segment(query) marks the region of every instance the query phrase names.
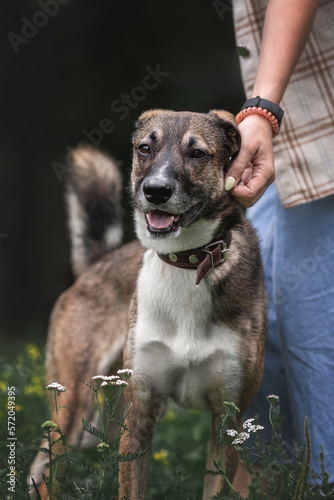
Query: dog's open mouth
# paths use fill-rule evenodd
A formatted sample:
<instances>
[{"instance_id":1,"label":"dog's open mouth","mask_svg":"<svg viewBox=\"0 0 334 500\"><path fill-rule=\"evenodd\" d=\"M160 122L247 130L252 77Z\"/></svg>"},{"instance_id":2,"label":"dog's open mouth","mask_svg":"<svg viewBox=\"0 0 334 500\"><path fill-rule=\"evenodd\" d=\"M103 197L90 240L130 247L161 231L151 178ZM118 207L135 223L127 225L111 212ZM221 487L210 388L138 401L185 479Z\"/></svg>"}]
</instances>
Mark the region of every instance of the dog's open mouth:
<instances>
[{"instance_id":1,"label":"dog's open mouth","mask_svg":"<svg viewBox=\"0 0 334 500\"><path fill-rule=\"evenodd\" d=\"M192 223L198 216L199 212L202 212L203 208L203 203L197 203L184 212L177 214L156 209L145 211L145 217L148 231L152 234L157 235L167 235L171 233L176 233L179 229Z\"/></svg>"},{"instance_id":2,"label":"dog's open mouth","mask_svg":"<svg viewBox=\"0 0 334 500\"><path fill-rule=\"evenodd\" d=\"M145 217L146 217L147 227L150 232L156 234L166 234L177 230L179 226L178 221L179 223L180 215L178 214L174 214L158 210L153 210L146 212Z\"/></svg>"}]
</instances>

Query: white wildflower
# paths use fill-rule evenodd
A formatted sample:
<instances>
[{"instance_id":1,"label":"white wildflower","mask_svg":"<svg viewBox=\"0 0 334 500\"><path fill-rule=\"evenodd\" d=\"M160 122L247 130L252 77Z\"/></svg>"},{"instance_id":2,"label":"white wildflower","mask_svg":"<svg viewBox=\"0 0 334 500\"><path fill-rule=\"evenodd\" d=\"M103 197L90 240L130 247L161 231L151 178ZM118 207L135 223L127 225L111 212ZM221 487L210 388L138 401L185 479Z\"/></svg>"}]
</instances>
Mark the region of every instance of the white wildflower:
<instances>
[{"instance_id":1,"label":"white wildflower","mask_svg":"<svg viewBox=\"0 0 334 500\"><path fill-rule=\"evenodd\" d=\"M250 418L248 419L244 422L243 427L245 429L251 424L253 424L251 423L255 421L255 419L254 418Z\"/></svg>"},{"instance_id":2,"label":"white wildflower","mask_svg":"<svg viewBox=\"0 0 334 500\"><path fill-rule=\"evenodd\" d=\"M120 380L115 381L114 384L117 385L123 386L127 386L129 384L125 381L123 380L118 379Z\"/></svg>"},{"instance_id":3,"label":"white wildflower","mask_svg":"<svg viewBox=\"0 0 334 500\"><path fill-rule=\"evenodd\" d=\"M249 425L247 431L248 429L248 432L256 433L257 432L264 429L264 427L260 425Z\"/></svg>"},{"instance_id":4,"label":"white wildflower","mask_svg":"<svg viewBox=\"0 0 334 500\"><path fill-rule=\"evenodd\" d=\"M126 369L121 369L116 372L119 374L126 374L133 375L133 370L129 369L124 368Z\"/></svg>"},{"instance_id":5,"label":"white wildflower","mask_svg":"<svg viewBox=\"0 0 334 500\"><path fill-rule=\"evenodd\" d=\"M239 433L237 438L230 444L235 445L243 444L248 438L249 440L250 434L247 432L242 432L240 433Z\"/></svg>"},{"instance_id":6,"label":"white wildflower","mask_svg":"<svg viewBox=\"0 0 334 500\"><path fill-rule=\"evenodd\" d=\"M267 397L266 399L270 402L273 403L278 403L279 401L279 397L276 395L273 394L268 396Z\"/></svg>"},{"instance_id":7,"label":"white wildflower","mask_svg":"<svg viewBox=\"0 0 334 500\"><path fill-rule=\"evenodd\" d=\"M249 418L251 419L248 419L244 422L243 427L248 433L254 433L260 430L263 430L264 428L263 426L259 425L255 425L251 422L253 422L256 420L253 418Z\"/></svg>"},{"instance_id":8,"label":"white wildflower","mask_svg":"<svg viewBox=\"0 0 334 500\"><path fill-rule=\"evenodd\" d=\"M126 386L128 385L128 383L121 379L118 375L104 376L101 375L99 376L92 377L93 379L98 381L100 386L101 387L105 387L113 385Z\"/></svg>"},{"instance_id":9,"label":"white wildflower","mask_svg":"<svg viewBox=\"0 0 334 500\"><path fill-rule=\"evenodd\" d=\"M133 370L125 368L117 371L118 376L119 375L126 380L128 380L133 374Z\"/></svg>"},{"instance_id":10,"label":"white wildflower","mask_svg":"<svg viewBox=\"0 0 334 500\"><path fill-rule=\"evenodd\" d=\"M226 434L232 437L234 437L238 435L238 434L237 430L233 429L227 429L226 432Z\"/></svg>"},{"instance_id":11,"label":"white wildflower","mask_svg":"<svg viewBox=\"0 0 334 500\"><path fill-rule=\"evenodd\" d=\"M121 378L117 375L106 376L104 375L96 375L98 376L93 376L92 379L100 383L101 383L101 387L102 385L102 383L105 382L117 380L118 380ZM105 383L104 385L106 385Z\"/></svg>"},{"instance_id":12,"label":"white wildflower","mask_svg":"<svg viewBox=\"0 0 334 500\"><path fill-rule=\"evenodd\" d=\"M66 390L66 388L60 384L56 382L50 384L45 388L48 390L55 396L59 395L61 392L65 392Z\"/></svg>"},{"instance_id":13,"label":"white wildflower","mask_svg":"<svg viewBox=\"0 0 334 500\"><path fill-rule=\"evenodd\" d=\"M238 433L236 430L230 429L225 432L230 436L234 437L237 436L236 439L233 440L231 444L238 447L238 445L240 445L250 438L251 433L254 433L260 430L264 429L264 427L260 425L256 425L252 423L256 420L253 418L249 418L251 419L247 419L243 424L243 426L244 432L243 432Z\"/></svg>"}]
</instances>

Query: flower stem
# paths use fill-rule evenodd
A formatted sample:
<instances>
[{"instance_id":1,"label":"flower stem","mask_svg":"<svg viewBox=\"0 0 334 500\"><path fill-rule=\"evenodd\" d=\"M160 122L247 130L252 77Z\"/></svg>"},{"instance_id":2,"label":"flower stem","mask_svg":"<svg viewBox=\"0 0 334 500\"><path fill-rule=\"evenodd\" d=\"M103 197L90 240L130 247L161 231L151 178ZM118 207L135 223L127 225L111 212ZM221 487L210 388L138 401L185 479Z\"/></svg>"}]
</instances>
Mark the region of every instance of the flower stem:
<instances>
[{"instance_id":1,"label":"flower stem","mask_svg":"<svg viewBox=\"0 0 334 500\"><path fill-rule=\"evenodd\" d=\"M106 434L104 428L103 416L102 415L100 402L98 396L98 389L95 393L96 400L98 409L99 416L102 432L104 435Z\"/></svg>"}]
</instances>

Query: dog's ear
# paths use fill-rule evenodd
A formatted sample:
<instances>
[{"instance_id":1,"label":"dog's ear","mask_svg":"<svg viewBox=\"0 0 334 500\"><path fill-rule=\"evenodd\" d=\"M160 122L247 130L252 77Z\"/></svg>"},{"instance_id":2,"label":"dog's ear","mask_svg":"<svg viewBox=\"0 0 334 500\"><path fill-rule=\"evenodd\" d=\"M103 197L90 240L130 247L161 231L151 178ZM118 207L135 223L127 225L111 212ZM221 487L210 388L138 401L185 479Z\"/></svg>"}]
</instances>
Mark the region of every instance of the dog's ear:
<instances>
[{"instance_id":1,"label":"dog's ear","mask_svg":"<svg viewBox=\"0 0 334 500\"><path fill-rule=\"evenodd\" d=\"M226 121L230 122L236 126L236 122L233 114L227 111L223 110L211 110L209 113L212 115L216 116L225 121Z\"/></svg>"},{"instance_id":2,"label":"dog's ear","mask_svg":"<svg viewBox=\"0 0 334 500\"><path fill-rule=\"evenodd\" d=\"M143 112L135 123L135 131L132 136L132 140L134 141L136 134L140 128L146 124L150 119L160 114L166 113L168 111L161 109L152 109Z\"/></svg>"},{"instance_id":3,"label":"dog's ear","mask_svg":"<svg viewBox=\"0 0 334 500\"><path fill-rule=\"evenodd\" d=\"M144 111L139 117L135 124L136 130L137 130L148 121L152 118L160 114L162 114L168 112L167 110L159 109L152 109L150 110Z\"/></svg>"},{"instance_id":4,"label":"dog's ear","mask_svg":"<svg viewBox=\"0 0 334 500\"><path fill-rule=\"evenodd\" d=\"M138 121L144 122L159 114L166 113L166 110L160 109L153 109L145 111L140 115Z\"/></svg>"},{"instance_id":5,"label":"dog's ear","mask_svg":"<svg viewBox=\"0 0 334 500\"><path fill-rule=\"evenodd\" d=\"M234 117L232 113L222 110L211 110L209 114L213 115L219 118L219 125L222 127L230 142L231 150L231 156L235 157L238 153L240 149L241 143L241 137Z\"/></svg>"},{"instance_id":6,"label":"dog's ear","mask_svg":"<svg viewBox=\"0 0 334 500\"><path fill-rule=\"evenodd\" d=\"M223 130L226 137L227 137L230 149L230 158L228 162L224 168L224 173L226 173L230 165L239 153L241 145L241 137L234 117L232 113L222 110L212 110L208 113L218 118L218 124Z\"/></svg>"}]
</instances>

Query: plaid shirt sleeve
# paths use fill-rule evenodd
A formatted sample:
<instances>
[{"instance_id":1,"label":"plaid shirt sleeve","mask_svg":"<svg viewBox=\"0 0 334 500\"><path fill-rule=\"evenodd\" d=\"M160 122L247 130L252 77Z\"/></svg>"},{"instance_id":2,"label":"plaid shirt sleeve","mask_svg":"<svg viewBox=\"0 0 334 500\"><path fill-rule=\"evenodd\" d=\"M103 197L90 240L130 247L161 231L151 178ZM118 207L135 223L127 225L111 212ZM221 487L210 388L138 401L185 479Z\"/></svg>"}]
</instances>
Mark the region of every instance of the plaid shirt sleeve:
<instances>
[{"instance_id":1,"label":"plaid shirt sleeve","mask_svg":"<svg viewBox=\"0 0 334 500\"><path fill-rule=\"evenodd\" d=\"M282 204L287 208L325 197L334 193L334 0L320 0L314 25L307 43L288 85L282 100L281 105L285 111L280 134L274 139L275 164L277 177L276 185ZM250 98L255 78L261 42L261 34L268 0L234 0L234 21L237 44L248 47L248 55L240 57L241 70L246 96Z\"/></svg>"}]
</instances>

